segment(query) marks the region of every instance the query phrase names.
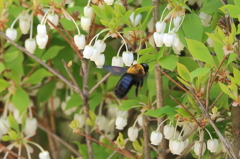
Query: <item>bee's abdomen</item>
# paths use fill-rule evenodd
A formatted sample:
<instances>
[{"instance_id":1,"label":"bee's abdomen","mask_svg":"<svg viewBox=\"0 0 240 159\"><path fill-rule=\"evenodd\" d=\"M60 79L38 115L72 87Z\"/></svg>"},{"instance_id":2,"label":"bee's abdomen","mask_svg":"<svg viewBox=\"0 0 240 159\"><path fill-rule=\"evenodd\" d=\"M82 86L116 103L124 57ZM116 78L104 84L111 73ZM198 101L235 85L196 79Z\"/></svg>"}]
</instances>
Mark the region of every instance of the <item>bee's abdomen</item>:
<instances>
[{"instance_id":1,"label":"bee's abdomen","mask_svg":"<svg viewBox=\"0 0 240 159\"><path fill-rule=\"evenodd\" d=\"M121 78L118 83L115 90L115 94L117 97L121 99L122 98L126 95L134 83L134 75L127 73L125 73Z\"/></svg>"}]
</instances>

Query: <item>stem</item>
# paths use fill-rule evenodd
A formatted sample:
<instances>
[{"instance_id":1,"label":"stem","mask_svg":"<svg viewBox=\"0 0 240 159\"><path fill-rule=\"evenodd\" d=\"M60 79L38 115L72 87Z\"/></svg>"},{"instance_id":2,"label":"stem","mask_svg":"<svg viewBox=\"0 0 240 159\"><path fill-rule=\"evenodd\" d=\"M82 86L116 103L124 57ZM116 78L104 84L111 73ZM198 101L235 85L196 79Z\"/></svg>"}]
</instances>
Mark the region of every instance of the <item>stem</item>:
<instances>
[{"instance_id":1,"label":"stem","mask_svg":"<svg viewBox=\"0 0 240 159\"><path fill-rule=\"evenodd\" d=\"M65 13L68 15L75 25L77 29L78 33L78 35L81 35L81 33L79 28L75 21L69 13L63 8L62 9L64 12ZM91 0L89 0L89 1L90 1Z\"/></svg>"},{"instance_id":2,"label":"stem","mask_svg":"<svg viewBox=\"0 0 240 159\"><path fill-rule=\"evenodd\" d=\"M21 155L21 144L18 149L18 156L22 156ZM20 159L19 157L17 158Z\"/></svg>"},{"instance_id":3,"label":"stem","mask_svg":"<svg viewBox=\"0 0 240 159\"><path fill-rule=\"evenodd\" d=\"M187 122L186 122L181 131L179 135L178 140L180 140L180 137L187 124Z\"/></svg>"},{"instance_id":4,"label":"stem","mask_svg":"<svg viewBox=\"0 0 240 159\"><path fill-rule=\"evenodd\" d=\"M97 37L102 33L109 30L110 29L105 29L101 31L96 35L92 38L89 44L90 46L92 44L93 40Z\"/></svg>"},{"instance_id":5,"label":"stem","mask_svg":"<svg viewBox=\"0 0 240 159\"><path fill-rule=\"evenodd\" d=\"M200 135L200 140L199 141L201 142L200 145L201 143L200 148L200 152L198 158L199 159L203 158L202 157L203 143L204 143L203 139L204 141L204 132L202 129Z\"/></svg>"},{"instance_id":6,"label":"stem","mask_svg":"<svg viewBox=\"0 0 240 159\"><path fill-rule=\"evenodd\" d=\"M88 6L89 8L91 0L88 0L87 8Z\"/></svg>"},{"instance_id":7,"label":"stem","mask_svg":"<svg viewBox=\"0 0 240 159\"><path fill-rule=\"evenodd\" d=\"M160 22L162 22L162 19L165 12L167 8L167 7L166 5L165 9L164 9L160 19Z\"/></svg>"},{"instance_id":8,"label":"stem","mask_svg":"<svg viewBox=\"0 0 240 159\"><path fill-rule=\"evenodd\" d=\"M25 143L23 143L26 149L27 154L28 158L29 159L31 159L31 157L28 147L29 146Z\"/></svg>"},{"instance_id":9,"label":"stem","mask_svg":"<svg viewBox=\"0 0 240 159\"><path fill-rule=\"evenodd\" d=\"M173 139L175 139L176 131L177 131L177 127L180 117L178 117L177 122L175 128L174 135Z\"/></svg>"},{"instance_id":10,"label":"stem","mask_svg":"<svg viewBox=\"0 0 240 159\"><path fill-rule=\"evenodd\" d=\"M208 133L212 141L212 138L213 140L212 136L206 127L205 128L205 129Z\"/></svg>"},{"instance_id":11,"label":"stem","mask_svg":"<svg viewBox=\"0 0 240 159\"><path fill-rule=\"evenodd\" d=\"M144 146L144 152L145 156L144 157L145 159L149 159L151 158L150 155L150 147L147 145L150 143L149 140L149 133L148 120L146 115L143 115L143 132Z\"/></svg>"},{"instance_id":12,"label":"stem","mask_svg":"<svg viewBox=\"0 0 240 159\"><path fill-rule=\"evenodd\" d=\"M120 54L121 49L124 45L124 42L119 48L117 55L118 58L119 56L119 52Z\"/></svg>"},{"instance_id":13,"label":"stem","mask_svg":"<svg viewBox=\"0 0 240 159\"><path fill-rule=\"evenodd\" d=\"M33 12L31 15L31 21L30 34L30 39L32 39L33 26Z\"/></svg>"},{"instance_id":14,"label":"stem","mask_svg":"<svg viewBox=\"0 0 240 159\"><path fill-rule=\"evenodd\" d=\"M103 101L100 103L98 115L101 116L102 115L102 111Z\"/></svg>"},{"instance_id":15,"label":"stem","mask_svg":"<svg viewBox=\"0 0 240 159\"><path fill-rule=\"evenodd\" d=\"M14 23L12 23L10 28L13 29L14 26L17 20L19 19L20 15L18 16L17 17L13 22Z\"/></svg>"},{"instance_id":16,"label":"stem","mask_svg":"<svg viewBox=\"0 0 240 159\"><path fill-rule=\"evenodd\" d=\"M173 16L172 14L171 17L171 18L168 30L168 34L169 34L171 26L172 26Z\"/></svg>"},{"instance_id":17,"label":"stem","mask_svg":"<svg viewBox=\"0 0 240 159\"><path fill-rule=\"evenodd\" d=\"M26 144L27 143L34 145L39 148L41 152L42 152L46 151L39 145L31 141L26 140Z\"/></svg>"},{"instance_id":18,"label":"stem","mask_svg":"<svg viewBox=\"0 0 240 159\"><path fill-rule=\"evenodd\" d=\"M45 22L46 17L51 9L51 8L48 10L47 11L44 15L42 19L40 24L42 25L46 25L45 24L47 20Z\"/></svg>"},{"instance_id":19,"label":"stem","mask_svg":"<svg viewBox=\"0 0 240 159\"><path fill-rule=\"evenodd\" d=\"M167 117L165 120L161 122L157 128L156 132L157 131L159 131L160 126L166 121L169 119Z\"/></svg>"},{"instance_id":20,"label":"stem","mask_svg":"<svg viewBox=\"0 0 240 159\"><path fill-rule=\"evenodd\" d=\"M125 45L126 49L127 53L128 51L128 49L127 44L125 40L119 32L116 33L122 38L122 39Z\"/></svg>"}]
</instances>

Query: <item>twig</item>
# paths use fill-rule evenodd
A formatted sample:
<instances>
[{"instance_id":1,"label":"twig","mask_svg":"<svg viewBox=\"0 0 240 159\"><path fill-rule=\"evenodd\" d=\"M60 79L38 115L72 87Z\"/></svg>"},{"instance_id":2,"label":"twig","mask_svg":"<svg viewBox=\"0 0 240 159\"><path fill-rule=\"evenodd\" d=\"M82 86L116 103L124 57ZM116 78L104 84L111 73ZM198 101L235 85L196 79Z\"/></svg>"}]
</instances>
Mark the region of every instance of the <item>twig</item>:
<instances>
[{"instance_id":1,"label":"twig","mask_svg":"<svg viewBox=\"0 0 240 159\"><path fill-rule=\"evenodd\" d=\"M192 114L190 111L189 113L189 111L184 105L174 98L175 97L170 96L175 102L182 106L182 107L192 118L197 124L199 127L203 127L201 125Z\"/></svg>"},{"instance_id":2,"label":"twig","mask_svg":"<svg viewBox=\"0 0 240 159\"><path fill-rule=\"evenodd\" d=\"M143 132L144 146L144 152L145 156L144 157L145 159L149 159L151 158L150 155L150 147L148 146L149 140L149 133L147 132L149 132L148 128L149 130L148 125L148 120L146 115L143 115Z\"/></svg>"},{"instance_id":3,"label":"twig","mask_svg":"<svg viewBox=\"0 0 240 159\"><path fill-rule=\"evenodd\" d=\"M211 76L212 78L211 74L212 76L212 70L210 70L209 75L210 73L207 85L206 98L206 110L208 110L209 106L209 98L210 86Z\"/></svg>"},{"instance_id":4,"label":"twig","mask_svg":"<svg viewBox=\"0 0 240 159\"><path fill-rule=\"evenodd\" d=\"M107 74L94 86L92 88L89 92L88 94L90 94L88 95L92 94L95 89L108 78L111 74L112 73L109 73Z\"/></svg>"},{"instance_id":5,"label":"twig","mask_svg":"<svg viewBox=\"0 0 240 159\"><path fill-rule=\"evenodd\" d=\"M217 158L221 155L224 154L222 150L221 152L220 152L214 156L213 155L212 159L216 159Z\"/></svg>"},{"instance_id":6,"label":"twig","mask_svg":"<svg viewBox=\"0 0 240 159\"><path fill-rule=\"evenodd\" d=\"M205 130L201 129L200 140L199 138L200 143L199 152L198 159L201 159L202 157L203 148L204 140L204 131Z\"/></svg>"},{"instance_id":7,"label":"twig","mask_svg":"<svg viewBox=\"0 0 240 159\"><path fill-rule=\"evenodd\" d=\"M16 157L20 159L27 159L25 158L17 155L17 154L10 150L6 147L0 143L0 153L2 149L4 152L7 152Z\"/></svg>"},{"instance_id":8,"label":"twig","mask_svg":"<svg viewBox=\"0 0 240 159\"><path fill-rule=\"evenodd\" d=\"M212 108L222 95L224 92L221 92L215 100L211 105L209 108L209 110Z\"/></svg>"},{"instance_id":9,"label":"twig","mask_svg":"<svg viewBox=\"0 0 240 159\"><path fill-rule=\"evenodd\" d=\"M78 89L78 93L81 97L82 98L83 98L83 94L80 88L72 74L69 69L65 61L63 59L62 62L69 76L74 84L74 86Z\"/></svg>"},{"instance_id":10,"label":"twig","mask_svg":"<svg viewBox=\"0 0 240 159\"><path fill-rule=\"evenodd\" d=\"M63 145L76 155L76 156L81 157L83 156L76 150L66 142L60 138L60 137L48 130L43 126L39 124L38 123L38 127L42 130L46 132L46 133L50 135Z\"/></svg>"},{"instance_id":11,"label":"twig","mask_svg":"<svg viewBox=\"0 0 240 159\"><path fill-rule=\"evenodd\" d=\"M24 48L13 41L9 38L2 32L0 30L0 35L10 42L11 44L15 46L22 51L27 55L34 59L35 60L43 66L52 73L56 76L61 80L64 82L71 88L76 92L78 93L77 90L77 88L73 85L65 78L60 74L50 67L45 63L42 61L37 57L30 53Z\"/></svg>"}]
</instances>

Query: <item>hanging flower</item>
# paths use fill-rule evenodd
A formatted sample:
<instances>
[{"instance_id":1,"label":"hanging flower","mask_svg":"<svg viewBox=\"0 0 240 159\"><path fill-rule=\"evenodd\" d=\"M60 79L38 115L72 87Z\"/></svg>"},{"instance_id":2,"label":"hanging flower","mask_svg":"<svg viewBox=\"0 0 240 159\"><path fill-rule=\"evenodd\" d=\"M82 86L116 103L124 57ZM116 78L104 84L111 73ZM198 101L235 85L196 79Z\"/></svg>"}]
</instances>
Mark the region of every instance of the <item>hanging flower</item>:
<instances>
[{"instance_id":1,"label":"hanging flower","mask_svg":"<svg viewBox=\"0 0 240 159\"><path fill-rule=\"evenodd\" d=\"M116 129L120 130L124 130L123 129L127 124L127 119L126 118L122 116L118 116L116 119L115 123L116 127Z\"/></svg>"},{"instance_id":2,"label":"hanging flower","mask_svg":"<svg viewBox=\"0 0 240 159\"><path fill-rule=\"evenodd\" d=\"M44 49L48 41L48 35L43 36L37 35L36 38L37 44L39 47L39 49Z\"/></svg>"},{"instance_id":3,"label":"hanging flower","mask_svg":"<svg viewBox=\"0 0 240 159\"><path fill-rule=\"evenodd\" d=\"M27 136L35 134L37 129L37 122L36 118L27 118L26 120L25 129L24 127L24 132L26 135Z\"/></svg>"},{"instance_id":4,"label":"hanging flower","mask_svg":"<svg viewBox=\"0 0 240 159\"><path fill-rule=\"evenodd\" d=\"M84 16L87 17L91 18L92 17L94 12L93 13L93 8L90 6L85 6L84 9Z\"/></svg>"},{"instance_id":5,"label":"hanging flower","mask_svg":"<svg viewBox=\"0 0 240 159\"><path fill-rule=\"evenodd\" d=\"M124 67L122 66L124 65L123 62L122 57L118 56L114 56L112 59L112 66Z\"/></svg>"},{"instance_id":6,"label":"hanging flower","mask_svg":"<svg viewBox=\"0 0 240 159\"><path fill-rule=\"evenodd\" d=\"M106 129L106 125L108 122L106 118L107 117L100 115L102 116L97 116L96 121L96 125L98 125L98 129L101 131Z\"/></svg>"},{"instance_id":7,"label":"hanging flower","mask_svg":"<svg viewBox=\"0 0 240 159\"><path fill-rule=\"evenodd\" d=\"M91 23L91 18L87 17L82 17L81 20L81 26L83 30L88 31Z\"/></svg>"},{"instance_id":8,"label":"hanging flower","mask_svg":"<svg viewBox=\"0 0 240 159\"><path fill-rule=\"evenodd\" d=\"M8 28L6 31L6 35L12 40L14 41L17 37L17 30L13 28Z\"/></svg>"},{"instance_id":9,"label":"hanging flower","mask_svg":"<svg viewBox=\"0 0 240 159\"><path fill-rule=\"evenodd\" d=\"M85 36L82 34L80 35L75 35L74 37L74 41L76 45L78 48L79 49L84 49L84 48L86 44Z\"/></svg>"},{"instance_id":10,"label":"hanging flower","mask_svg":"<svg viewBox=\"0 0 240 159\"><path fill-rule=\"evenodd\" d=\"M42 24L39 24L37 27L37 34L42 37L45 37L43 36L47 35L46 25Z\"/></svg>"},{"instance_id":11,"label":"hanging flower","mask_svg":"<svg viewBox=\"0 0 240 159\"><path fill-rule=\"evenodd\" d=\"M170 149L172 153L176 155L180 155L181 153L184 149L184 142L181 140L171 140L170 145L171 143L171 148Z\"/></svg>"},{"instance_id":12,"label":"hanging flower","mask_svg":"<svg viewBox=\"0 0 240 159\"><path fill-rule=\"evenodd\" d=\"M95 61L95 63L97 67L98 68L102 68L103 64L104 66L105 60L105 55L104 54L100 54L99 58Z\"/></svg>"},{"instance_id":13,"label":"hanging flower","mask_svg":"<svg viewBox=\"0 0 240 159\"><path fill-rule=\"evenodd\" d=\"M154 41L157 47L162 47L163 43L163 39L164 33L160 33L156 32L153 34Z\"/></svg>"},{"instance_id":14,"label":"hanging flower","mask_svg":"<svg viewBox=\"0 0 240 159\"><path fill-rule=\"evenodd\" d=\"M102 40L98 40L94 43L96 44L94 45L101 53L105 51L106 45L106 43Z\"/></svg>"},{"instance_id":15,"label":"hanging flower","mask_svg":"<svg viewBox=\"0 0 240 159\"><path fill-rule=\"evenodd\" d=\"M207 148L210 152L214 153L212 152L216 152L217 149L219 144L217 139L209 139L207 142Z\"/></svg>"},{"instance_id":16,"label":"hanging flower","mask_svg":"<svg viewBox=\"0 0 240 159\"><path fill-rule=\"evenodd\" d=\"M85 118L84 114L75 114L74 117L74 119L79 121L79 127L80 129L84 127L82 126L84 126L86 121L85 122Z\"/></svg>"},{"instance_id":17,"label":"hanging flower","mask_svg":"<svg viewBox=\"0 0 240 159\"><path fill-rule=\"evenodd\" d=\"M5 118L1 117L0 120L0 130L2 134L6 134L8 132L10 125L7 118Z\"/></svg>"},{"instance_id":18,"label":"hanging flower","mask_svg":"<svg viewBox=\"0 0 240 159\"><path fill-rule=\"evenodd\" d=\"M114 2L114 0L104 0L104 2L108 5L112 5Z\"/></svg>"},{"instance_id":19,"label":"hanging flower","mask_svg":"<svg viewBox=\"0 0 240 159\"><path fill-rule=\"evenodd\" d=\"M19 26L22 33L23 34L27 34L29 31L31 24L31 16L30 15L26 13L22 13L19 18Z\"/></svg>"},{"instance_id":20,"label":"hanging flower","mask_svg":"<svg viewBox=\"0 0 240 159\"><path fill-rule=\"evenodd\" d=\"M178 16L174 18L173 17L173 21L175 28L178 28L179 27L182 20L182 16Z\"/></svg>"},{"instance_id":21,"label":"hanging flower","mask_svg":"<svg viewBox=\"0 0 240 159\"><path fill-rule=\"evenodd\" d=\"M157 131L153 131L151 134L150 140L152 145L156 145L156 146L160 144L162 140L162 133Z\"/></svg>"},{"instance_id":22,"label":"hanging flower","mask_svg":"<svg viewBox=\"0 0 240 159\"><path fill-rule=\"evenodd\" d=\"M48 151L43 151L45 152L41 152L39 155L39 159L51 159Z\"/></svg>"},{"instance_id":23,"label":"hanging flower","mask_svg":"<svg viewBox=\"0 0 240 159\"><path fill-rule=\"evenodd\" d=\"M95 61L99 59L100 58L100 54L101 54L99 49L94 47L93 52L93 53L90 59L91 61Z\"/></svg>"},{"instance_id":24,"label":"hanging flower","mask_svg":"<svg viewBox=\"0 0 240 159\"><path fill-rule=\"evenodd\" d=\"M143 124L143 115L139 115L137 119L137 121L140 127L141 126L142 128Z\"/></svg>"},{"instance_id":25,"label":"hanging flower","mask_svg":"<svg viewBox=\"0 0 240 159\"><path fill-rule=\"evenodd\" d=\"M129 52L124 51L122 55L123 63L127 66L131 66L132 62L133 64L133 57L134 59L133 54L134 53L127 51Z\"/></svg>"},{"instance_id":26,"label":"hanging flower","mask_svg":"<svg viewBox=\"0 0 240 159\"><path fill-rule=\"evenodd\" d=\"M30 38L25 41L25 46L26 50L33 54L36 49L36 43L35 39L32 39Z\"/></svg>"},{"instance_id":27,"label":"hanging flower","mask_svg":"<svg viewBox=\"0 0 240 159\"><path fill-rule=\"evenodd\" d=\"M87 59L91 59L90 58L92 55L94 50L92 49L94 49L93 46L89 45L86 45L83 52L83 57Z\"/></svg>"},{"instance_id":28,"label":"hanging flower","mask_svg":"<svg viewBox=\"0 0 240 159\"><path fill-rule=\"evenodd\" d=\"M201 142L200 141L196 141L194 145L194 151L197 156L200 154L200 150ZM206 145L204 141L203 144L202 151L202 155L203 155L206 149Z\"/></svg>"},{"instance_id":29,"label":"hanging flower","mask_svg":"<svg viewBox=\"0 0 240 159\"><path fill-rule=\"evenodd\" d=\"M165 21L159 22L161 21L158 21L155 26L156 28L156 32L160 33L164 33L166 26L166 22Z\"/></svg>"},{"instance_id":30,"label":"hanging flower","mask_svg":"<svg viewBox=\"0 0 240 159\"><path fill-rule=\"evenodd\" d=\"M171 47L174 41L175 35L174 33L164 33L163 38L163 42L166 46L167 47Z\"/></svg>"},{"instance_id":31,"label":"hanging flower","mask_svg":"<svg viewBox=\"0 0 240 159\"><path fill-rule=\"evenodd\" d=\"M128 131L128 136L130 141L135 141L137 139L138 135L138 128L134 126L133 126L129 128Z\"/></svg>"},{"instance_id":32,"label":"hanging flower","mask_svg":"<svg viewBox=\"0 0 240 159\"><path fill-rule=\"evenodd\" d=\"M48 20L52 22L53 24L53 25L49 23L48 21L48 23L50 27L50 29L54 29L54 25L53 27L54 24L56 27L58 24L59 19L58 21L58 15L53 13L54 14L50 14L47 16Z\"/></svg>"},{"instance_id":33,"label":"hanging flower","mask_svg":"<svg viewBox=\"0 0 240 159\"><path fill-rule=\"evenodd\" d=\"M201 12L200 11L199 16L204 27L205 27L209 26L209 22L211 21L212 16L208 14L204 13L206 12Z\"/></svg>"},{"instance_id":34,"label":"hanging flower","mask_svg":"<svg viewBox=\"0 0 240 159\"><path fill-rule=\"evenodd\" d=\"M168 140L173 138L174 134L174 126L171 124L167 124L169 125L165 125L163 131L163 133L165 137L165 139L169 139Z\"/></svg>"},{"instance_id":35,"label":"hanging flower","mask_svg":"<svg viewBox=\"0 0 240 159\"><path fill-rule=\"evenodd\" d=\"M138 14L134 17L135 12L131 12L133 13L130 15L130 18L131 22L134 27L138 25L140 22L142 18L142 15L140 14Z\"/></svg>"}]
</instances>

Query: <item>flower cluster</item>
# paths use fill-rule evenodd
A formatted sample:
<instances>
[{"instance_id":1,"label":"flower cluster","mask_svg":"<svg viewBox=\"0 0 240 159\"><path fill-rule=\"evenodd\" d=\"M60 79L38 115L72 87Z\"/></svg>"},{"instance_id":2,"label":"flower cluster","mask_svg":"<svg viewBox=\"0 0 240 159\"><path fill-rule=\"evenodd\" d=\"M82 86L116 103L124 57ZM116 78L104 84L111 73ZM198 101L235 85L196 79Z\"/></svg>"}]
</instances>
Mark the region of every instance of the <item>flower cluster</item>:
<instances>
[{"instance_id":1,"label":"flower cluster","mask_svg":"<svg viewBox=\"0 0 240 159\"><path fill-rule=\"evenodd\" d=\"M153 35L154 40L157 47L161 47L164 45L167 47L172 47L173 50L175 54L180 54L180 50L181 52L184 48L184 46L179 39L177 33L184 19L185 15L185 8L183 7L179 7L181 8L180 10L176 10L174 6L168 5L164 10L160 19L161 20L157 22L155 26L156 27L156 31ZM165 33L166 27L166 21L168 21L169 20L170 22L167 33L166 31ZM170 11L163 19L164 14L167 9L172 11Z\"/></svg>"}]
</instances>

